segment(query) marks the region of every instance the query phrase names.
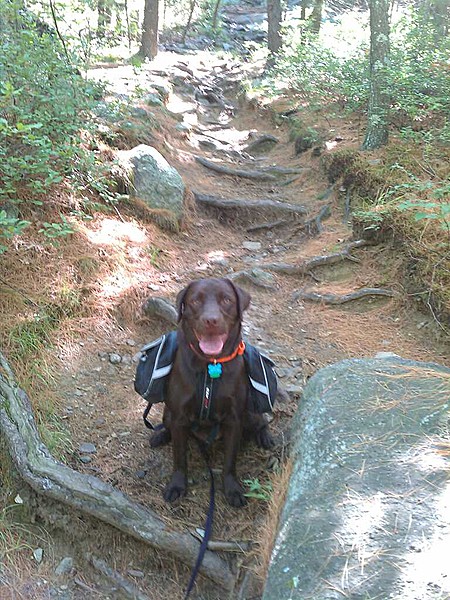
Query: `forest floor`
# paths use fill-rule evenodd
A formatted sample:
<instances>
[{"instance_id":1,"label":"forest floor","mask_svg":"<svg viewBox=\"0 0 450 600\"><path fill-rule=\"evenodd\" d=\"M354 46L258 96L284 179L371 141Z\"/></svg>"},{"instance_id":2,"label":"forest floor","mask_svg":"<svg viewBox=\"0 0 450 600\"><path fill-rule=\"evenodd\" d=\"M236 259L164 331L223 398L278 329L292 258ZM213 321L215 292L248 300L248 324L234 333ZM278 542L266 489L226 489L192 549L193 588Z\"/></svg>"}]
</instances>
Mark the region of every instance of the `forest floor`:
<instances>
[{"instance_id":1,"label":"forest floor","mask_svg":"<svg viewBox=\"0 0 450 600\"><path fill-rule=\"evenodd\" d=\"M166 108L179 115L190 128L176 130L177 119L160 109L154 111L162 129L155 134L155 145L180 173L189 191L232 199L270 199L306 207L309 219L327 204L332 212L315 235L308 235L294 218L266 228L267 220L258 214L207 212L190 200L182 232L170 234L121 210L87 222L74 237L69 261L61 252L49 252L44 259L54 267L41 275L40 285L49 288L57 271L63 279L74 264L93 262L100 265L89 285L90 316L80 318L70 332L61 332L54 358L58 363L58 412L70 431L71 449L63 457L73 468L99 477L155 511L176 530L192 531L203 526L208 505L209 481L202 460L194 446L190 452L190 485L187 497L171 506L162 500L162 491L171 474L171 446L151 450L141 415L146 404L132 390L138 349L172 327L166 321L145 316L141 306L148 296L164 297L173 304L177 293L194 278L245 273L235 281L250 292L253 300L244 320L244 336L271 356L290 399L276 406L271 424L276 443L272 452L245 445L238 459L238 473L242 480L257 483L258 490L283 489L286 479L290 419L297 406L305 381L321 367L350 357L371 357L380 352L391 352L406 358L449 364L447 349L440 327L404 292L405 262L398 248L386 243L351 250L352 259L322 266L294 276L269 270L268 263L299 264L308 259L337 252L354 239L350 224L344 216L344 201L338 189L332 189L320 169L320 159L307 152L297 156L286 126L275 124L270 112L237 97L240 81L246 77L245 65L204 51L180 55L165 52L138 72L130 66L93 69L91 76L108 80L114 93L132 95L133 89L163 78L174 86ZM45 599L118 598L126 592L85 566L84 552L94 552L136 585L148 599L182 598L190 573L171 559L118 540L112 545L99 529L94 535L81 523L69 534L43 533L37 544L45 550L41 563L24 558L0 571L0 597ZM278 509L265 499L250 498L243 510L232 509L218 492L213 537L217 540L251 542L252 551L230 558L240 580L233 598L256 598L260 594ZM258 170L275 166L300 171L268 181L255 181L217 173L196 162L195 155L238 168ZM366 297L336 306L296 299L296 290L344 295L363 288L381 288L395 291L395 297ZM320 124L328 131L328 148L359 148L362 133L357 124L344 117ZM279 140L267 153L252 157L246 150L248 143L266 133ZM204 580L200 580L193 598L225 598ZM57 577L54 570L64 556L74 557L74 567ZM204 93L212 89L221 94L231 108L213 105ZM223 453L219 442L212 456L213 468L220 470ZM158 422L162 413L157 406L152 412L151 419ZM266 268L267 279L253 270Z\"/></svg>"}]
</instances>

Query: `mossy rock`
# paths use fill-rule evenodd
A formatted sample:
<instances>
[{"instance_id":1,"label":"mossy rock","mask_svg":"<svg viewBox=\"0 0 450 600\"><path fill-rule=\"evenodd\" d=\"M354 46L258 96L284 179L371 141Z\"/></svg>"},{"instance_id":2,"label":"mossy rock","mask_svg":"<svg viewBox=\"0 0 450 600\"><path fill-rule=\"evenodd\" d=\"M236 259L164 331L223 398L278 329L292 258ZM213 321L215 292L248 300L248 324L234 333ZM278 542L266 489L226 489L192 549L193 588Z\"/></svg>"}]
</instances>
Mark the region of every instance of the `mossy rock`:
<instances>
[{"instance_id":1,"label":"mossy rock","mask_svg":"<svg viewBox=\"0 0 450 600\"><path fill-rule=\"evenodd\" d=\"M340 180L343 186L348 189L355 191L359 197L372 201L376 201L383 189L385 189L387 181L384 169L377 164L371 164L357 150L345 149L323 155L322 160L322 166L327 176L330 183L335 183Z\"/></svg>"}]
</instances>

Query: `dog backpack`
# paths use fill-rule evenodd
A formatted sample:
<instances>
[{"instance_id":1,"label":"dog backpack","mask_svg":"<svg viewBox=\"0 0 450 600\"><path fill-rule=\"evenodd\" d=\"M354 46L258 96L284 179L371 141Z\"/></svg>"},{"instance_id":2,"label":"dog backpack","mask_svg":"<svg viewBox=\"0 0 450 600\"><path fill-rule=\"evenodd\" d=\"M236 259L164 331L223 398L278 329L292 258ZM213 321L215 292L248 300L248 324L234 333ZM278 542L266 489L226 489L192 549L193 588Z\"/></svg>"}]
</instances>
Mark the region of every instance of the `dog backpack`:
<instances>
[{"instance_id":1,"label":"dog backpack","mask_svg":"<svg viewBox=\"0 0 450 600\"><path fill-rule=\"evenodd\" d=\"M135 391L151 404L164 402L168 377L171 371L178 345L176 331L171 331L141 348L141 357L138 363L134 384ZM277 390L277 378L272 360L260 352L257 348L246 342L243 356L249 382L250 400L250 411L257 413L272 412ZM208 377L208 370L205 369L204 379Z\"/></svg>"}]
</instances>

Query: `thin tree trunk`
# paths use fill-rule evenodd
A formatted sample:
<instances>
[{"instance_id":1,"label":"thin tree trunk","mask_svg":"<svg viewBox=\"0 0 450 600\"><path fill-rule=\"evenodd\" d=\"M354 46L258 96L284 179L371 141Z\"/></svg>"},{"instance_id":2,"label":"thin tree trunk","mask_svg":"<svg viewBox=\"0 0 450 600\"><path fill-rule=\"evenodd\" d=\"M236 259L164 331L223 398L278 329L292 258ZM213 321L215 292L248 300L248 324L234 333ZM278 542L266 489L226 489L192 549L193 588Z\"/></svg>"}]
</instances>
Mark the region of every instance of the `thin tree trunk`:
<instances>
[{"instance_id":1,"label":"thin tree trunk","mask_svg":"<svg viewBox=\"0 0 450 600\"><path fill-rule=\"evenodd\" d=\"M138 54L144 58L147 58L151 60L156 57L158 50L158 40L159 4L158 0L145 0L144 17L141 42L141 46Z\"/></svg>"},{"instance_id":2,"label":"thin tree trunk","mask_svg":"<svg viewBox=\"0 0 450 600\"><path fill-rule=\"evenodd\" d=\"M130 22L128 4L128 0L125 0L124 6L125 10L126 26L127 30L128 48L131 49L132 42L131 33Z\"/></svg>"},{"instance_id":3,"label":"thin tree trunk","mask_svg":"<svg viewBox=\"0 0 450 600\"><path fill-rule=\"evenodd\" d=\"M267 0L268 30L268 44L269 56L267 62L267 67L273 66L276 54L280 49L282 45L282 40L280 31L281 27L282 10L281 5L281 0Z\"/></svg>"},{"instance_id":4,"label":"thin tree trunk","mask_svg":"<svg viewBox=\"0 0 450 600\"><path fill-rule=\"evenodd\" d=\"M221 0L215 0L215 4L213 13L212 22L212 29L215 30L217 26L217 22L219 9Z\"/></svg>"},{"instance_id":5,"label":"thin tree trunk","mask_svg":"<svg viewBox=\"0 0 450 600\"><path fill-rule=\"evenodd\" d=\"M194 12L196 5L196 0L191 0L190 7L189 17L182 35L182 43L185 44L187 34L191 24Z\"/></svg>"},{"instance_id":6,"label":"thin tree trunk","mask_svg":"<svg viewBox=\"0 0 450 600\"><path fill-rule=\"evenodd\" d=\"M306 20L306 11L308 4L308 0L301 0L301 13L300 17L302 21Z\"/></svg>"},{"instance_id":7,"label":"thin tree trunk","mask_svg":"<svg viewBox=\"0 0 450 600\"><path fill-rule=\"evenodd\" d=\"M108 0L98 0L97 10L98 10L97 35L97 37L101 39L105 36L107 29L111 22L111 8L108 4Z\"/></svg>"},{"instance_id":8,"label":"thin tree trunk","mask_svg":"<svg viewBox=\"0 0 450 600\"><path fill-rule=\"evenodd\" d=\"M309 28L311 32L318 35L320 31L321 23L323 8L324 0L315 0L312 13L309 18Z\"/></svg>"},{"instance_id":9,"label":"thin tree trunk","mask_svg":"<svg viewBox=\"0 0 450 600\"><path fill-rule=\"evenodd\" d=\"M387 144L389 133L389 113L390 97L388 87L386 69L388 65L390 48L389 39L389 0L370 0L370 28L371 32L370 51L370 86L368 112L368 121L365 139L362 146L364 150L372 150Z\"/></svg>"}]
</instances>

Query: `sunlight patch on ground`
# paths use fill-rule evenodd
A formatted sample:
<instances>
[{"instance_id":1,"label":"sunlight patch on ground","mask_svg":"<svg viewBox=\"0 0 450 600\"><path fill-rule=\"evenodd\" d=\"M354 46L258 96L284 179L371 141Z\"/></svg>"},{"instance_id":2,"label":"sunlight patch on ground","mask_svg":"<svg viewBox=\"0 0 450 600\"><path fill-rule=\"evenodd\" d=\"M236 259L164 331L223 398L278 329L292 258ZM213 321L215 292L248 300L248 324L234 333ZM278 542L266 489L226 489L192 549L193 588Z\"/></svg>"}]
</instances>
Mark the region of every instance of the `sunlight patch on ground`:
<instances>
[{"instance_id":1,"label":"sunlight patch on ground","mask_svg":"<svg viewBox=\"0 0 450 600\"><path fill-rule=\"evenodd\" d=\"M116 245L122 242L131 242L139 244L144 244L147 240L147 236L146 231L134 223L130 222L124 222L117 219L106 218L102 220L98 228L94 229L86 229L84 233L90 242L97 245Z\"/></svg>"},{"instance_id":2,"label":"sunlight patch on ground","mask_svg":"<svg viewBox=\"0 0 450 600\"><path fill-rule=\"evenodd\" d=\"M414 600L419 597L433 597L438 587L442 597L448 598L450 591L450 524L449 520L450 510L450 482L437 498L435 505L435 517L433 521L433 534L428 537L414 542L409 553L406 557L406 566L402 570L402 577L405 587L401 598L405 600Z\"/></svg>"}]
</instances>

